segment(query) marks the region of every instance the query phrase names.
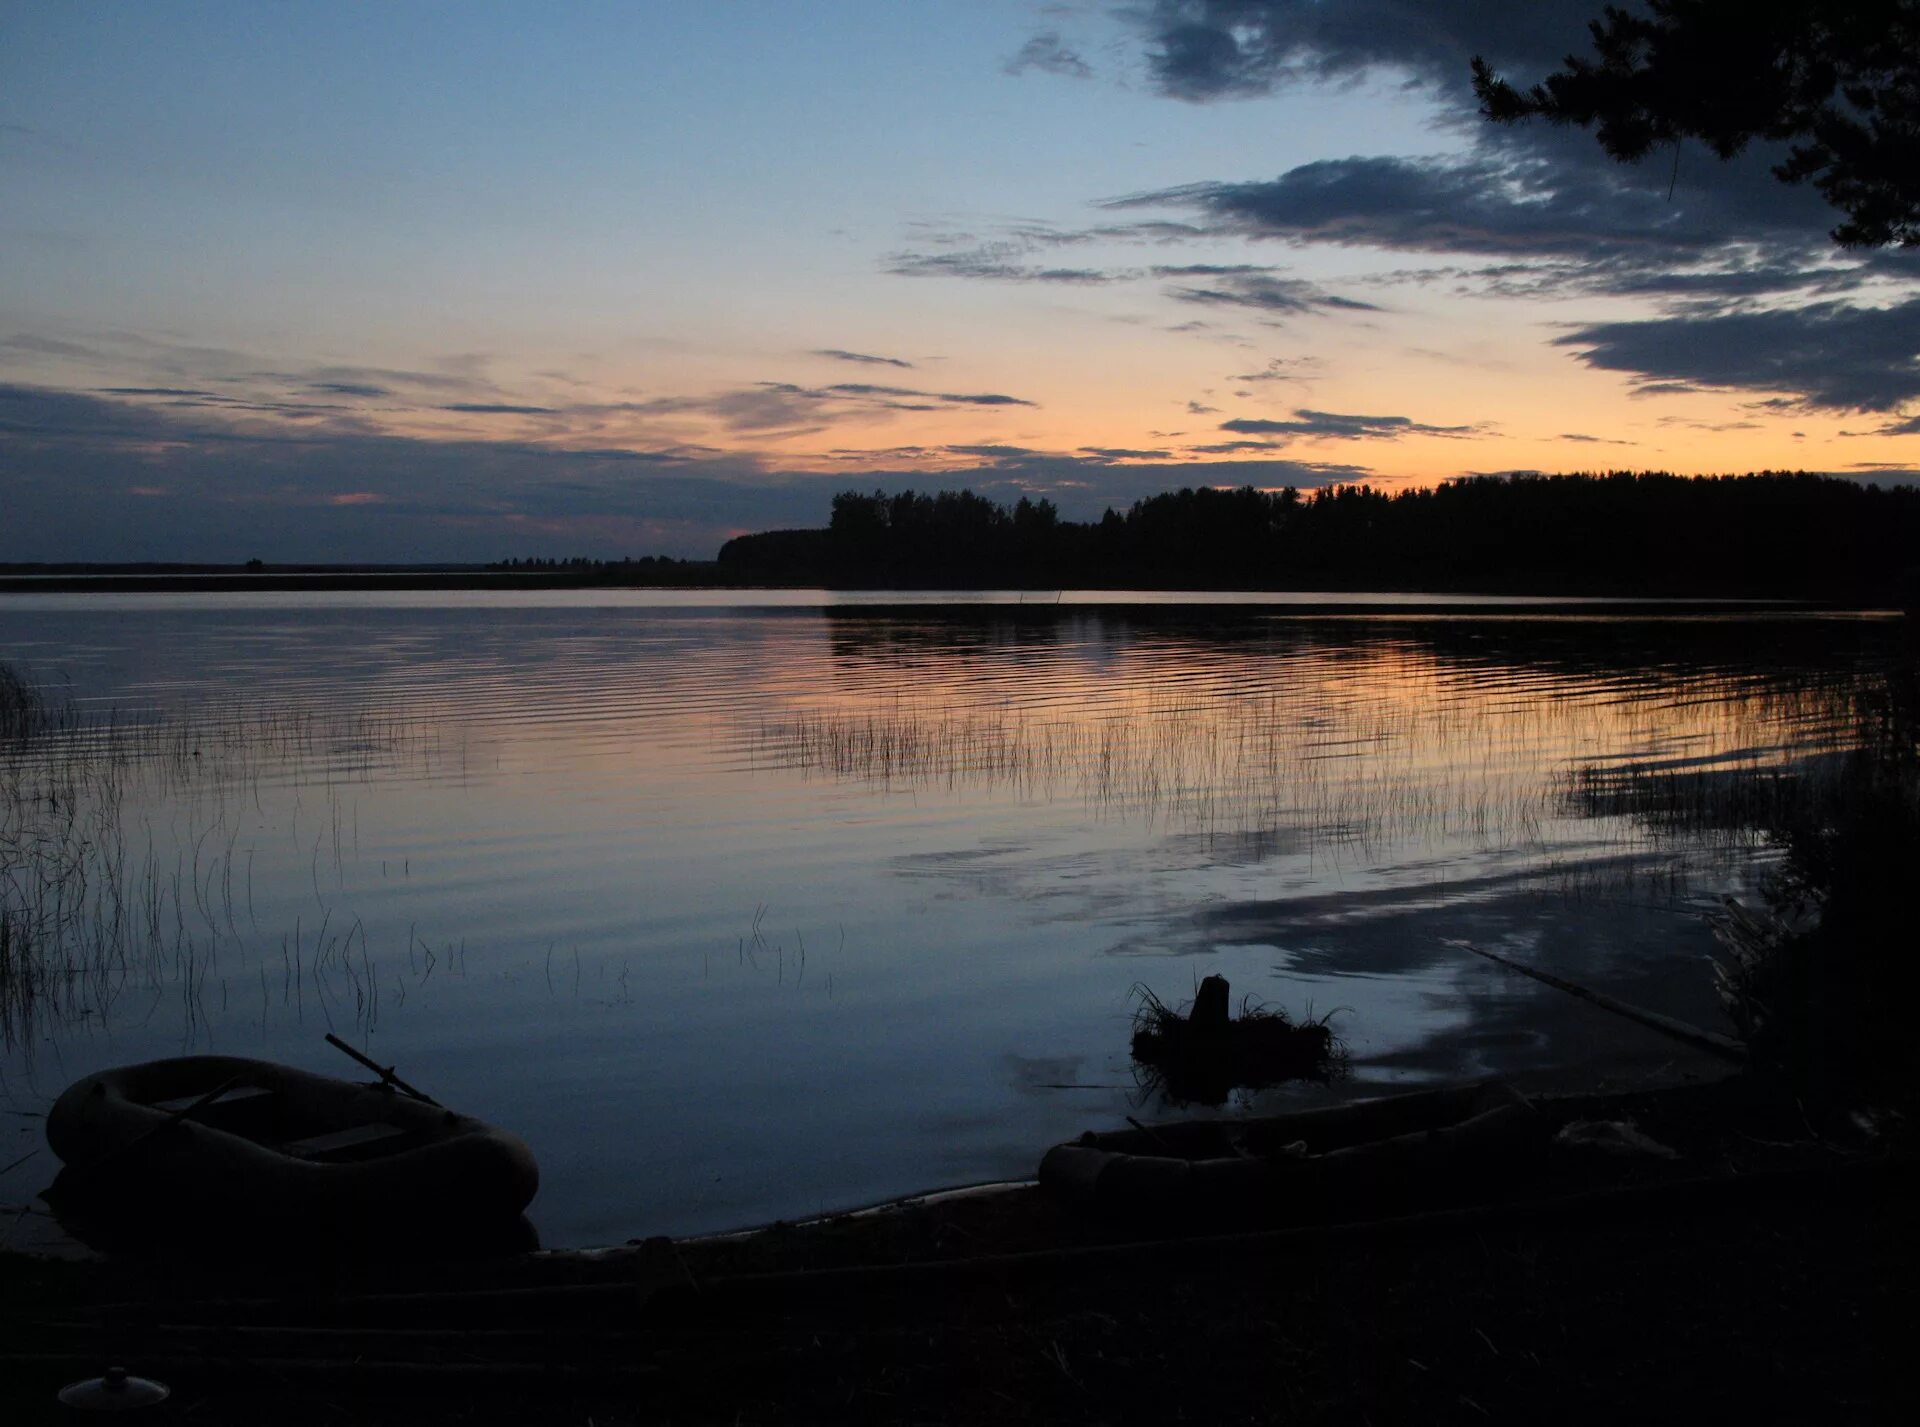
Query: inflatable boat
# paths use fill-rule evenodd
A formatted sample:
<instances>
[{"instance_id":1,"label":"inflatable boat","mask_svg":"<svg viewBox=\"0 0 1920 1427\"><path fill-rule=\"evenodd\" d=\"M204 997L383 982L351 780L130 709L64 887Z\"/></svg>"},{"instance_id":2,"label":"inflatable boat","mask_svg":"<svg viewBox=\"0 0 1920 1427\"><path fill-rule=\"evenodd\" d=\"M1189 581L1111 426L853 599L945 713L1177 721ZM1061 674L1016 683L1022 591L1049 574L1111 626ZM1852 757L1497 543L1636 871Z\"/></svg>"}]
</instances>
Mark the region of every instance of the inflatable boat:
<instances>
[{"instance_id":1,"label":"inflatable boat","mask_svg":"<svg viewBox=\"0 0 1920 1427\"><path fill-rule=\"evenodd\" d=\"M373 1085L353 1083L255 1059L193 1055L104 1070L73 1083L54 1104L45 1126L49 1145L66 1166L55 1188L59 1196L95 1209L198 1218L209 1214L300 1223L418 1225L516 1216L532 1201L539 1174L531 1153L516 1136L397 1088L391 1079Z\"/></svg>"}]
</instances>

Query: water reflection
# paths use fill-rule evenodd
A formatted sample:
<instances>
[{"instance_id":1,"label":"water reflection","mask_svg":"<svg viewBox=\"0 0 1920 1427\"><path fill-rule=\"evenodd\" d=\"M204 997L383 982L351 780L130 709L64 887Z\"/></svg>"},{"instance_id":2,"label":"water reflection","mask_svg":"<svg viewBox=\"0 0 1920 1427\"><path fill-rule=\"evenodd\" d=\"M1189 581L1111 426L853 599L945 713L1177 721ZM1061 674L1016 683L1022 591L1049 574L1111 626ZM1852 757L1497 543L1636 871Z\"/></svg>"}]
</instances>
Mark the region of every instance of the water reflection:
<instances>
[{"instance_id":1,"label":"water reflection","mask_svg":"<svg viewBox=\"0 0 1920 1427\"><path fill-rule=\"evenodd\" d=\"M58 863L18 851L47 834L86 874L23 898L68 940L12 1011L0 1096L27 1113L84 1071L196 1047L327 1067L329 1028L430 1079L438 1095L527 1137L547 1173L534 1213L547 1243L581 1243L787 1217L954 1181L1027 1174L1044 1144L1138 1111L1125 1042L1136 981L1183 1000L1206 971L1289 1010L1341 1013L1357 1094L1388 1082L1556 1067L1653 1070L1670 1050L1459 953L1451 937L1523 954L1676 1016L1713 1019L1701 909L1765 861L1744 803L1843 750L1887 655L1883 625L1846 619L1302 618L1019 608L979 613L499 606L483 609L359 605L0 612L0 656L64 675L83 709L123 711L84 739L8 762L9 896ZM1667 780L1665 811L1649 811L1648 777Z\"/></svg>"}]
</instances>

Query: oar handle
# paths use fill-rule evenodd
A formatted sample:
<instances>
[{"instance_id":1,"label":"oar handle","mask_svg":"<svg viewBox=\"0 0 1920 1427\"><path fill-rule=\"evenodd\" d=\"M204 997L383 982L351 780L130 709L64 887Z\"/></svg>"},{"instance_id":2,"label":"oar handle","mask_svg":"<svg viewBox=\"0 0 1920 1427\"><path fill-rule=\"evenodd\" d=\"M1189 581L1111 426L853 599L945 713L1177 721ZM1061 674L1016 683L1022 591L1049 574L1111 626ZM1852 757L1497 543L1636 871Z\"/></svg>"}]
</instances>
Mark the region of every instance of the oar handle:
<instances>
[{"instance_id":1,"label":"oar handle","mask_svg":"<svg viewBox=\"0 0 1920 1427\"><path fill-rule=\"evenodd\" d=\"M426 1104L440 1108L439 1103L399 1077L391 1066L383 1067L330 1031L325 1038L330 1044L380 1076L383 1082Z\"/></svg>"}]
</instances>

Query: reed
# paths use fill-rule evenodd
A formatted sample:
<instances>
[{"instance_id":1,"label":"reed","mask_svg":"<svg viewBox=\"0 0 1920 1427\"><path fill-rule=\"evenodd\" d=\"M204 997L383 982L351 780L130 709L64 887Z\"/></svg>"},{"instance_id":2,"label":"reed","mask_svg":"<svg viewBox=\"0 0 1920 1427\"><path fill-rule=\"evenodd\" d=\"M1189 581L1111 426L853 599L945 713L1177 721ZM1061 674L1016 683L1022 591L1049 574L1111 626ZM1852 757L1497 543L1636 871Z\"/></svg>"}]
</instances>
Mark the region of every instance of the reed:
<instances>
[{"instance_id":1,"label":"reed","mask_svg":"<svg viewBox=\"0 0 1920 1427\"><path fill-rule=\"evenodd\" d=\"M749 730L756 765L899 792L986 793L1040 802L1077 801L1097 820L1129 821L1208 842L1295 852L1339 869L1441 849L1530 862L1540 883L1578 895L1629 894L1678 899L1766 851L1769 820L1856 743L1857 712L1874 683L1849 671L1796 682L1677 676L1648 688L1620 679L1567 689L1485 685L1479 677L1391 647L1363 662L1322 660L1303 670L1250 668L1241 680L1128 675L1121 698L1091 686L1083 703L1024 698L993 682L916 699L796 698Z\"/></svg>"},{"instance_id":2,"label":"reed","mask_svg":"<svg viewBox=\"0 0 1920 1427\"><path fill-rule=\"evenodd\" d=\"M218 974L223 954L254 955L265 998L267 952L250 908L250 847L242 840L269 787L317 783L326 791L331 835L315 845L316 888L321 857L342 859L339 789L438 751L433 727L416 715L374 705L324 717L285 701L252 700L221 707L83 710L69 697L50 699L18 669L0 663L5 738L0 736L0 1046L29 1055L48 1032L95 1017L103 1024L136 992L151 1012L165 996L176 998L186 1036L194 1036L206 1018L208 988L228 989ZM377 966L360 923L332 932L326 919L295 976L283 977L282 993L301 1001L311 984L323 1013L369 1028L380 1011ZM293 970L284 937L280 957Z\"/></svg>"}]
</instances>

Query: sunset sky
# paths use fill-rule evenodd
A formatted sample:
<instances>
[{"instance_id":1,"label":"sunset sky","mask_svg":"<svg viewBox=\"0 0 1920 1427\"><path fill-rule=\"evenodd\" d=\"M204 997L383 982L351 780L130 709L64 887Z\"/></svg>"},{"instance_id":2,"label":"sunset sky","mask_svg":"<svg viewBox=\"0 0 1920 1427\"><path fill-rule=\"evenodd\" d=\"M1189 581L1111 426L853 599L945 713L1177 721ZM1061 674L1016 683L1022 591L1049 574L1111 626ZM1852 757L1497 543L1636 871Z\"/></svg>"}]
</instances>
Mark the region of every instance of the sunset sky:
<instances>
[{"instance_id":1,"label":"sunset sky","mask_svg":"<svg viewBox=\"0 0 1920 1427\"><path fill-rule=\"evenodd\" d=\"M1528 82L1578 48L1599 0L1140 0L1126 5L994 0L716 0L591 4L0 3L0 560L484 560L516 555L709 555L731 533L822 523L837 489L967 486L1000 499L1044 493L1077 519L1183 484L1429 483L1476 471L1801 469L1909 480L1920 466L1920 253L1837 250L1818 194L1777 184L1762 153L1726 165L1693 148L1623 169L1579 131L1493 130L1474 114L1467 60L1478 52Z\"/></svg>"}]
</instances>

